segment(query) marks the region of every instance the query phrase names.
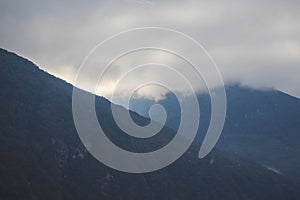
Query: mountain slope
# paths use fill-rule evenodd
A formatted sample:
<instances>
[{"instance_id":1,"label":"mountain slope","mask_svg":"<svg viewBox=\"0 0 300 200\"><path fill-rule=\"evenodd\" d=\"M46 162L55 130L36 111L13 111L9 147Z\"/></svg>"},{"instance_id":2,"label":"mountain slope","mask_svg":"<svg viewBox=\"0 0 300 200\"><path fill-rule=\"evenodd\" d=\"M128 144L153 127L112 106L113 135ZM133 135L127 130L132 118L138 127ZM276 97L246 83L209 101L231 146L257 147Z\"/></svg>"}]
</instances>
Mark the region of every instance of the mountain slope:
<instances>
[{"instance_id":1,"label":"mountain slope","mask_svg":"<svg viewBox=\"0 0 300 200\"><path fill-rule=\"evenodd\" d=\"M142 174L129 174L116 171L105 166L93 158L82 145L76 132L72 117L71 104L72 86L44 72L30 62L4 50L0 49L0 58L1 90L0 101L2 105L0 112L0 199L64 199L166 199L298 199L299 194L297 186L279 175L233 155L221 152L216 150L203 160L197 158L198 145L193 145L178 161L163 169L152 173ZM96 97L96 109L100 123L108 130L108 136L117 144L134 151L145 149L159 148L175 135L171 130L165 127L150 143L143 140L135 140L124 134L118 129L112 119L110 111L110 102L101 97ZM142 124L146 124L149 120L132 113L135 120Z\"/></svg>"},{"instance_id":2,"label":"mountain slope","mask_svg":"<svg viewBox=\"0 0 300 200\"><path fill-rule=\"evenodd\" d=\"M278 91L269 90L267 91L260 91L235 85L226 87L227 99L227 113L224 128L220 139L217 145L220 149L228 152L235 153L241 156L254 161L266 167L274 170L296 181L300 181L300 124L300 100ZM144 99L136 99L131 102L131 108L146 116L150 106L155 103L160 103L167 109L168 117L166 125L176 130L180 120L180 112L179 105L174 95L168 94L166 99L159 102L154 102ZM198 134L198 141L201 142L209 124L211 104L208 94L201 94L197 96L200 103L201 116L200 127ZM184 100L189 102L189 96Z\"/></svg>"}]
</instances>

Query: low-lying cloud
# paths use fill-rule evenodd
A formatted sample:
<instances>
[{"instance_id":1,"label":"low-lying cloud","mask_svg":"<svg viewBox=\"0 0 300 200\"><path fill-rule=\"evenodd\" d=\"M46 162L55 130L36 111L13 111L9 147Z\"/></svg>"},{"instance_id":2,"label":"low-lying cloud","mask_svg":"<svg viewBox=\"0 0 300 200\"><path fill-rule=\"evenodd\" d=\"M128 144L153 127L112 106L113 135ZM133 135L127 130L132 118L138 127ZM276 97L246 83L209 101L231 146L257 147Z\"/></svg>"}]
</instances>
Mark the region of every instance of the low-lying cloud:
<instances>
[{"instance_id":1,"label":"low-lying cloud","mask_svg":"<svg viewBox=\"0 0 300 200\"><path fill-rule=\"evenodd\" d=\"M1 47L14 51L32 60L44 69L72 83L75 81L76 73L83 60L92 48L111 35L132 28L150 26L171 28L186 33L195 39L205 47L217 64L224 79L225 83L237 83L256 88L272 88L281 90L295 96L300 97L300 12L300 3L296 0L278 1L280 0L246 1L231 0L227 1L158 1L134 0L112 1L36 1L30 0L18 1L0 1L0 43ZM163 52L154 52L148 51L114 64L96 92L101 95L109 96L121 75L136 62L166 62L176 68L181 64ZM131 74L130 81L121 85L123 93L129 88L145 76L150 76L165 79L173 79L165 73L152 74L150 70ZM148 89L140 90L139 95L156 99L162 98L166 90L155 90L148 86ZM171 37L167 40L161 38L161 44L176 43ZM107 55L112 55L117 47L107 48ZM183 92L186 88L181 88L174 79L174 87ZM101 61L105 56L99 58L99 63L94 67L101 67ZM89 85L89 79L87 75L85 84ZM192 56L198 57L191 51ZM157 41L161 37L157 36ZM198 89L202 89L202 84Z\"/></svg>"}]
</instances>

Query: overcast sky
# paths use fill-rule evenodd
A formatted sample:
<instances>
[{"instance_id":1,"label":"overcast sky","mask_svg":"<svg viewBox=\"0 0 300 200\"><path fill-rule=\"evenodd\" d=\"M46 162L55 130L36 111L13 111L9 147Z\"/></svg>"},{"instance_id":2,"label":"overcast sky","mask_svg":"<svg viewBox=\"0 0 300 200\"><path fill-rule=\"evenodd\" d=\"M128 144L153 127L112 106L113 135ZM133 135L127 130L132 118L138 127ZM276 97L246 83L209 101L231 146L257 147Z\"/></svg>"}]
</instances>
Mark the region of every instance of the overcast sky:
<instances>
[{"instance_id":1,"label":"overcast sky","mask_svg":"<svg viewBox=\"0 0 300 200\"><path fill-rule=\"evenodd\" d=\"M209 0L205 1L184 1L174 0L166 1L136 0L108 1L44 0L24 0L20 1L12 0L0 0L0 46L28 58L45 70L73 84L78 69L85 57L95 46L108 37L119 32L133 28L146 26L165 27L180 31L192 37L204 46L218 66L225 83L237 83L255 88L273 88L281 90L300 98L300 0L254 0L242 1L238 0L220 1ZM137 53L134 58L129 56L114 64L103 80L102 85L97 89L98 94L108 96L112 91L118 79L132 67L138 64L150 62L160 62L175 66L178 70L184 66L178 59L166 54L166 52L156 52L149 51ZM172 74L163 71L155 73L150 67L132 74L130 79L122 84L122 92L131 87L147 76L158 77L172 80ZM139 95L154 98L162 98L165 91L148 88L147 90L141 91ZM167 39L162 36L153 36L154 41L169 44L175 44L174 38ZM113 54L118 46L107 47L106 54ZM134 36L130 41L120 42L120 45L130 46L130 43L134 43ZM197 58L196 52L184 46L189 54ZM184 92L185 88L175 84L177 89ZM96 67L103 68L100 61ZM105 55L100 55L99 60L104 59ZM86 80L88 86L89 79L87 75ZM91 69L91 75L95 72ZM218 86L217 82L213 87Z\"/></svg>"}]
</instances>

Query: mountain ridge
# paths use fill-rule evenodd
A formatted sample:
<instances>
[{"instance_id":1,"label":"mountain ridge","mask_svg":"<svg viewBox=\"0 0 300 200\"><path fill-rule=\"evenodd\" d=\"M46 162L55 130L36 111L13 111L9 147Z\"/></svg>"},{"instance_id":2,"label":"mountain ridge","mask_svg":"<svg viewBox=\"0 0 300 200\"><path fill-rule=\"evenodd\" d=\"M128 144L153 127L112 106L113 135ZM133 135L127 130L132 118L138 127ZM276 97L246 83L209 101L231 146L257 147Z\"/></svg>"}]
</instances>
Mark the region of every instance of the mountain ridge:
<instances>
[{"instance_id":1,"label":"mountain ridge","mask_svg":"<svg viewBox=\"0 0 300 200\"><path fill-rule=\"evenodd\" d=\"M225 123L221 136L217 145L221 150L236 154L250 159L264 166L265 165L278 170L290 178L300 181L300 174L298 169L300 168L300 159L298 159L300 152L300 133L299 135L300 126L299 122L300 116L300 100L283 92L274 90L262 91L241 87L238 85L226 86L227 100L227 111ZM166 99L158 102L154 102L149 100L137 99L132 99L131 109L138 111L142 115L147 116L150 106L156 103L162 104L166 108L169 119L167 119L166 125L176 130L180 121L180 112L179 103L174 95L168 94ZM200 127L197 137L199 142L201 142L206 132L210 121L210 116L211 108L209 95L201 93L198 97L201 114ZM185 101L189 101L188 96Z\"/></svg>"},{"instance_id":2,"label":"mountain ridge","mask_svg":"<svg viewBox=\"0 0 300 200\"><path fill-rule=\"evenodd\" d=\"M226 199L230 200L239 199L296 199L299 195L298 185L277 174L263 168L256 164L240 158L234 155L215 150L204 159L198 160L197 153L199 147L194 145L178 160L168 167L155 172L144 174L130 174L117 171L106 166L94 159L82 145L73 122L71 105L72 87L58 79L35 68L33 64L11 53L0 50L0 62L1 88L0 101L4 105L0 109L0 162L0 199L75 199L149 199ZM170 139L164 135L172 137L173 132L167 128L149 143L139 140L128 139L113 122L109 110L111 103L101 97L96 97L96 106L99 122L107 132L110 137L116 144L127 143L122 147L132 146L132 150L138 150L138 147L151 149L158 148ZM146 123L145 118L135 115L137 122Z\"/></svg>"}]
</instances>

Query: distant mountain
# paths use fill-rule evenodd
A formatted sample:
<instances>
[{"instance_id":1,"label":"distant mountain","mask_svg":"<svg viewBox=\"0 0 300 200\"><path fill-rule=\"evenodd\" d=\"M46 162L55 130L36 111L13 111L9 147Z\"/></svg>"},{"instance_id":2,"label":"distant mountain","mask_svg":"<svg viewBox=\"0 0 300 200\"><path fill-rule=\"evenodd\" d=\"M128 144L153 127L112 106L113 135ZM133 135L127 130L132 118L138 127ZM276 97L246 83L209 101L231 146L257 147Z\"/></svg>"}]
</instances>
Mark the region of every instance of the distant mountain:
<instances>
[{"instance_id":1,"label":"distant mountain","mask_svg":"<svg viewBox=\"0 0 300 200\"><path fill-rule=\"evenodd\" d=\"M243 157L254 161L268 168L300 182L300 100L279 91L269 90L261 91L243 87L236 85L226 86L227 100L227 114L224 129L217 145L218 148L224 151L237 154ZM180 108L175 96L170 93L166 97L166 99L156 102L145 99L133 99L131 102L131 109L147 117L150 106L156 103L162 104L167 109L168 117L166 125L176 130L180 121ZM201 114L200 128L198 132L198 141L201 142L209 124L211 107L210 102L210 98L208 94L199 94L198 98L200 106ZM186 97L185 101L189 101L189 97Z\"/></svg>"},{"instance_id":2,"label":"distant mountain","mask_svg":"<svg viewBox=\"0 0 300 200\"><path fill-rule=\"evenodd\" d=\"M193 145L178 161L163 169L155 172L144 174L131 174L119 172L105 166L93 158L82 145L76 132L72 117L71 102L72 86L41 70L29 61L5 50L0 49L0 86L1 90L0 99L1 104L0 111L0 199L8 200L27 199L60 200L105 199L221 199L227 200L256 199L299 199L299 186L279 175L258 165L234 155L215 150L208 156L200 161L197 157L198 145ZM116 125L112 118L110 107L111 103L102 97L96 97L96 108L99 121L107 132L107 136L120 146L133 151L148 150L165 145L175 134L171 129L165 127L159 134L148 141L131 138L123 133ZM141 124L147 124L149 120L132 112L133 119Z\"/></svg>"}]
</instances>

